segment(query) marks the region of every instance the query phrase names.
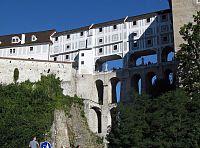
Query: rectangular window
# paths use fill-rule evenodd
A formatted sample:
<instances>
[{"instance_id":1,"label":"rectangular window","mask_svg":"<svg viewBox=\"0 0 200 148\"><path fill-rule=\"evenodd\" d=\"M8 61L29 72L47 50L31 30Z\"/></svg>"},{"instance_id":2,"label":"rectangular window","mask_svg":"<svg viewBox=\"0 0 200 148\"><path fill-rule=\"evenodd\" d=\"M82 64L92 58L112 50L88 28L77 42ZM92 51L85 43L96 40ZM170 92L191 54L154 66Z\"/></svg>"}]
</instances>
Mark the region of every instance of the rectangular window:
<instances>
[{"instance_id":1,"label":"rectangular window","mask_svg":"<svg viewBox=\"0 0 200 148\"><path fill-rule=\"evenodd\" d=\"M163 22L167 21L167 15L165 14L164 13L161 17L161 21Z\"/></svg>"},{"instance_id":2,"label":"rectangular window","mask_svg":"<svg viewBox=\"0 0 200 148\"><path fill-rule=\"evenodd\" d=\"M148 23L152 20L149 18L147 18L146 21Z\"/></svg>"},{"instance_id":3,"label":"rectangular window","mask_svg":"<svg viewBox=\"0 0 200 148\"><path fill-rule=\"evenodd\" d=\"M69 55L67 55L66 54L65 59L69 59Z\"/></svg>"},{"instance_id":4,"label":"rectangular window","mask_svg":"<svg viewBox=\"0 0 200 148\"><path fill-rule=\"evenodd\" d=\"M102 28L99 28L99 32L102 32L103 31Z\"/></svg>"},{"instance_id":5,"label":"rectangular window","mask_svg":"<svg viewBox=\"0 0 200 148\"><path fill-rule=\"evenodd\" d=\"M99 53L102 53L103 51L103 49L101 48L99 48Z\"/></svg>"},{"instance_id":6,"label":"rectangular window","mask_svg":"<svg viewBox=\"0 0 200 148\"><path fill-rule=\"evenodd\" d=\"M55 41L58 41L58 37L55 37Z\"/></svg>"},{"instance_id":7,"label":"rectangular window","mask_svg":"<svg viewBox=\"0 0 200 148\"><path fill-rule=\"evenodd\" d=\"M151 39L147 39L146 42L146 47L152 47L153 45L153 40Z\"/></svg>"},{"instance_id":8,"label":"rectangular window","mask_svg":"<svg viewBox=\"0 0 200 148\"><path fill-rule=\"evenodd\" d=\"M82 32L81 31L80 36L83 36L85 34Z\"/></svg>"},{"instance_id":9,"label":"rectangular window","mask_svg":"<svg viewBox=\"0 0 200 148\"><path fill-rule=\"evenodd\" d=\"M34 51L33 50L33 47L30 47L30 52Z\"/></svg>"},{"instance_id":10,"label":"rectangular window","mask_svg":"<svg viewBox=\"0 0 200 148\"><path fill-rule=\"evenodd\" d=\"M161 42L162 44L166 44L169 43L169 36L168 35L165 35L161 36Z\"/></svg>"},{"instance_id":11,"label":"rectangular window","mask_svg":"<svg viewBox=\"0 0 200 148\"><path fill-rule=\"evenodd\" d=\"M81 53L81 56L84 57L84 53Z\"/></svg>"},{"instance_id":12,"label":"rectangular window","mask_svg":"<svg viewBox=\"0 0 200 148\"><path fill-rule=\"evenodd\" d=\"M15 53L15 49L13 49L13 53Z\"/></svg>"},{"instance_id":13,"label":"rectangular window","mask_svg":"<svg viewBox=\"0 0 200 148\"><path fill-rule=\"evenodd\" d=\"M133 26L137 25L137 21L133 21Z\"/></svg>"},{"instance_id":14,"label":"rectangular window","mask_svg":"<svg viewBox=\"0 0 200 148\"><path fill-rule=\"evenodd\" d=\"M12 49L10 49L10 54L12 54Z\"/></svg>"},{"instance_id":15,"label":"rectangular window","mask_svg":"<svg viewBox=\"0 0 200 148\"><path fill-rule=\"evenodd\" d=\"M70 47L70 45L66 45L68 46L65 48L69 49Z\"/></svg>"},{"instance_id":16,"label":"rectangular window","mask_svg":"<svg viewBox=\"0 0 200 148\"><path fill-rule=\"evenodd\" d=\"M150 40L147 40L147 44L150 45L151 45L152 41L153 40L148 39Z\"/></svg>"},{"instance_id":17,"label":"rectangular window","mask_svg":"<svg viewBox=\"0 0 200 148\"><path fill-rule=\"evenodd\" d=\"M103 43L103 39L101 37L99 40L99 43Z\"/></svg>"},{"instance_id":18,"label":"rectangular window","mask_svg":"<svg viewBox=\"0 0 200 148\"><path fill-rule=\"evenodd\" d=\"M163 41L165 42L169 39L166 37L167 36L163 37Z\"/></svg>"},{"instance_id":19,"label":"rectangular window","mask_svg":"<svg viewBox=\"0 0 200 148\"><path fill-rule=\"evenodd\" d=\"M117 29L117 25L113 25L113 29Z\"/></svg>"},{"instance_id":20,"label":"rectangular window","mask_svg":"<svg viewBox=\"0 0 200 148\"><path fill-rule=\"evenodd\" d=\"M117 45L114 45L113 48L113 50L117 50L118 49Z\"/></svg>"},{"instance_id":21,"label":"rectangular window","mask_svg":"<svg viewBox=\"0 0 200 148\"><path fill-rule=\"evenodd\" d=\"M54 61L57 61L57 57L54 57Z\"/></svg>"},{"instance_id":22,"label":"rectangular window","mask_svg":"<svg viewBox=\"0 0 200 148\"><path fill-rule=\"evenodd\" d=\"M70 35L67 35L67 39L70 39Z\"/></svg>"},{"instance_id":23,"label":"rectangular window","mask_svg":"<svg viewBox=\"0 0 200 148\"><path fill-rule=\"evenodd\" d=\"M81 61L81 64L84 65L84 61Z\"/></svg>"}]
</instances>

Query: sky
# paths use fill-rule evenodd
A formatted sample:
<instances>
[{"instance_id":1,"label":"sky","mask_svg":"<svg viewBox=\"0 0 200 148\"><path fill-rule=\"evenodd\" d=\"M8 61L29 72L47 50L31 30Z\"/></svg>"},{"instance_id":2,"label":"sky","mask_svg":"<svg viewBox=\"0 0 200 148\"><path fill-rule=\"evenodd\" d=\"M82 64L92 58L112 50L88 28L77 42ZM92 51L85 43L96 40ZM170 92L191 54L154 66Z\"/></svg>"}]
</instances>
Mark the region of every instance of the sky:
<instances>
[{"instance_id":1,"label":"sky","mask_svg":"<svg viewBox=\"0 0 200 148\"><path fill-rule=\"evenodd\" d=\"M161 10L169 8L168 4L168 0L1 0L0 7L0 35L20 33L39 31L54 29L58 31L62 31L80 27L90 25L94 23L99 23L116 19L122 18L128 16L132 16L155 11Z\"/></svg>"}]
</instances>

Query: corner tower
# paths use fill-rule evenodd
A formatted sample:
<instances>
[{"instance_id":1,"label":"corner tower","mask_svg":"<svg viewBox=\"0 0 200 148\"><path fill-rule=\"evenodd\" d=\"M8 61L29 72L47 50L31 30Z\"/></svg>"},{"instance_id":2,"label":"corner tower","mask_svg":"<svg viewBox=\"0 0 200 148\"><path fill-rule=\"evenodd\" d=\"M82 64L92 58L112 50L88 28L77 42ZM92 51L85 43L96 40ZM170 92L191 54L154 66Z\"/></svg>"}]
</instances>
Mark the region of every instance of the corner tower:
<instances>
[{"instance_id":1,"label":"corner tower","mask_svg":"<svg viewBox=\"0 0 200 148\"><path fill-rule=\"evenodd\" d=\"M170 5L172 10L173 20L174 39L175 51L181 50L180 49L179 45L184 42L183 41L182 38L179 33L180 27L181 27L185 24L193 21L193 15L196 14L197 11L200 11L200 0L169 0Z\"/></svg>"}]
</instances>

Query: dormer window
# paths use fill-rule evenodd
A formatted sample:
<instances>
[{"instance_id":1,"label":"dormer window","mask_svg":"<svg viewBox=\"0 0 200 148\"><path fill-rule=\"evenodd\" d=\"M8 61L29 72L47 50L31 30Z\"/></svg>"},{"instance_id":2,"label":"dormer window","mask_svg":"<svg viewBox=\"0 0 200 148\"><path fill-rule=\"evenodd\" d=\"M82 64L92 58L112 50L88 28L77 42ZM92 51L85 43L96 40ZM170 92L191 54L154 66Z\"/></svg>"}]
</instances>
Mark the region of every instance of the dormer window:
<instances>
[{"instance_id":1,"label":"dormer window","mask_svg":"<svg viewBox=\"0 0 200 148\"><path fill-rule=\"evenodd\" d=\"M31 41L33 41L33 42L37 40L37 38L34 34L33 36L32 34Z\"/></svg>"},{"instance_id":2,"label":"dormer window","mask_svg":"<svg viewBox=\"0 0 200 148\"><path fill-rule=\"evenodd\" d=\"M14 36L13 38L12 36L12 43L19 43L20 42L20 38L18 36Z\"/></svg>"}]
</instances>

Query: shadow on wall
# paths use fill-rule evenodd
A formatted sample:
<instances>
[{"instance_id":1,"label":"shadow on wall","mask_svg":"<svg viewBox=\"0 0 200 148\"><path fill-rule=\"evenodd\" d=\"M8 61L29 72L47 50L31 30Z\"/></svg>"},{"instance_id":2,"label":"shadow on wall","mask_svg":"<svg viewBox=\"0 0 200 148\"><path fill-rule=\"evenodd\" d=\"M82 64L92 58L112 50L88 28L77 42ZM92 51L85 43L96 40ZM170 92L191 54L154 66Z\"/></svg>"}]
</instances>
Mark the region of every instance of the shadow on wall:
<instances>
[{"instance_id":1,"label":"shadow on wall","mask_svg":"<svg viewBox=\"0 0 200 148\"><path fill-rule=\"evenodd\" d=\"M170 23L165 23L168 22L171 16L167 13L161 14L153 20L150 18L146 18L145 23L148 26L143 34L140 35L140 29L137 30L139 24L138 24L137 20L133 20L133 24L134 31L130 34L128 39L129 45L129 52L124 56L123 61L123 69L129 69L130 80L126 80L122 83L130 83L130 85L122 84L123 87L121 91L124 92L125 89L130 91L125 91L134 94L139 94L144 93L151 94L150 88L154 85L157 78L163 77L170 81L169 85L175 85L175 68L173 68L174 58L173 37L172 30L171 32L172 27ZM121 80L122 75L122 71L117 72L117 77ZM159 69L163 64L168 65L167 71L171 72L165 72L167 68ZM122 98L128 94L123 94ZM159 72L164 70L164 73ZM130 86L130 88L126 87Z\"/></svg>"}]
</instances>

